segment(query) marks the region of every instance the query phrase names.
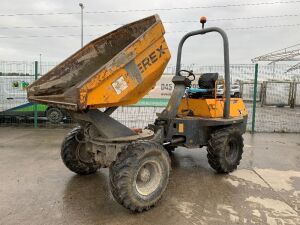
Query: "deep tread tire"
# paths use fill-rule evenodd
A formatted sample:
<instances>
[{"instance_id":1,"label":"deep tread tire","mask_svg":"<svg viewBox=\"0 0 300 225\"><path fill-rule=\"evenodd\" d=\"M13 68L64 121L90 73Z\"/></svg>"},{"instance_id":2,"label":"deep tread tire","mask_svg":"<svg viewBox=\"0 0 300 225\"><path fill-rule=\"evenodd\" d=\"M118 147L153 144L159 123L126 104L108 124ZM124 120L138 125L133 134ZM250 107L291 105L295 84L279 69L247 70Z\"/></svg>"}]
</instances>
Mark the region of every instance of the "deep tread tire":
<instances>
[{"instance_id":1,"label":"deep tread tire","mask_svg":"<svg viewBox=\"0 0 300 225\"><path fill-rule=\"evenodd\" d=\"M137 141L126 146L118 155L115 162L114 161L110 167L110 181L111 191L116 201L128 209L135 212L140 212L148 210L159 201L168 184L169 176L171 168L170 163L170 159L166 150L158 143L151 141ZM142 195L138 190L136 184L138 175L142 165L153 160L157 162L160 166L162 172L159 181L159 185L154 191L147 195Z\"/></svg>"},{"instance_id":2,"label":"deep tread tire","mask_svg":"<svg viewBox=\"0 0 300 225\"><path fill-rule=\"evenodd\" d=\"M78 147L81 143L77 140L81 140L83 137L83 132L81 127L76 127L68 133L63 142L61 148L61 157L66 167L73 172L74 172L81 175L86 175L94 173L98 170L99 166L92 159L92 162L85 162L81 160L80 160L78 152L79 151L79 147Z\"/></svg>"},{"instance_id":3,"label":"deep tread tire","mask_svg":"<svg viewBox=\"0 0 300 225\"><path fill-rule=\"evenodd\" d=\"M210 165L216 172L221 173L228 173L234 171L240 163L241 158L242 160L243 148L243 138L239 130L231 127L227 128L222 128L215 131L211 134L211 138L208 143L207 150L207 155L208 161ZM228 149L231 149L231 153L228 153Z\"/></svg>"}]
</instances>

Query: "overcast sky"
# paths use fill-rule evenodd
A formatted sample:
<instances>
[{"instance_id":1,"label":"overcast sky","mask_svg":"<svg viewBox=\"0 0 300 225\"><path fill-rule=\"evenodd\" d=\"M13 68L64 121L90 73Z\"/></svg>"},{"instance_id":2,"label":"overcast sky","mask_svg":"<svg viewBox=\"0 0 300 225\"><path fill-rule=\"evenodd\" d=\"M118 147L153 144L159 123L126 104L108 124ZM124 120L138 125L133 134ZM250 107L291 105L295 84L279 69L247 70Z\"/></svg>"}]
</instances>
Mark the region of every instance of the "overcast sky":
<instances>
[{"instance_id":1,"label":"overcast sky","mask_svg":"<svg viewBox=\"0 0 300 225\"><path fill-rule=\"evenodd\" d=\"M186 0L182 1L164 0L139 1L135 0L102 1L98 0L82 1L85 6L84 12L98 11L148 9L199 7L192 9L162 10L110 13L92 13L84 14L84 44L118 27L116 24L131 22L156 13L159 14L165 26L166 32L165 36L172 54L171 64L175 62L178 42L184 33L178 31L192 31L200 28L200 24L196 22L181 22L185 21L198 21L200 16L205 15L208 19L206 26L219 26L229 33L231 63L251 63L251 58L282 48L300 43L300 26L289 26L291 25L300 24L300 1L282 0L289 3L283 4L224 7L214 7L220 5L264 3L277 2L281 0L262 0L258 1L240 0L213 1L209 0ZM52 13L67 12L80 13L80 8L77 1L71 0L45 0L41 1L35 0L2 0L0 11L0 60L19 60L30 61L39 59L41 53L43 61L52 61L59 62L80 48L80 14L63 15L25 16L3 16L7 14L30 13ZM182 63L187 64L194 64L207 65L222 64L222 43L220 37L216 34L210 34L205 37L196 37L190 40L185 46ZM66 26L79 26L66 28L52 27L44 29L36 28L15 28L13 27ZM273 26L290 25L285 27L258 29L252 29L249 27ZM267 17L269 18L223 20L216 19L247 18L249 17ZM110 26L88 26L91 25L105 25L110 23ZM62 35L67 37L43 37ZM231 28L250 28L248 29L235 29ZM29 36L40 36L34 38ZM275 18L272 16L280 16Z\"/></svg>"}]
</instances>

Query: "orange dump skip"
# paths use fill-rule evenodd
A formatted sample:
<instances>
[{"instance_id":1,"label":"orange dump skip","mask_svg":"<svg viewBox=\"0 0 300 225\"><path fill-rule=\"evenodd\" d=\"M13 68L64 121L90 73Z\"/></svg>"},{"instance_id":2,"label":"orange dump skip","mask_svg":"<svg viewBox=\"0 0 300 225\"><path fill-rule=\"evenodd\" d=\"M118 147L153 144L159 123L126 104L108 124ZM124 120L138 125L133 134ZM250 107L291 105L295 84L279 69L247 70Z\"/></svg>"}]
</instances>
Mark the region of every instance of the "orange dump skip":
<instances>
[{"instance_id":1,"label":"orange dump skip","mask_svg":"<svg viewBox=\"0 0 300 225\"><path fill-rule=\"evenodd\" d=\"M164 28L157 14L138 21L131 23L94 40L75 53L39 79L32 83L27 90L28 100L32 102L37 102L77 111L83 110L89 108L97 108L135 104L148 93L160 78L170 58L170 53L166 42L164 38Z\"/></svg>"}]
</instances>

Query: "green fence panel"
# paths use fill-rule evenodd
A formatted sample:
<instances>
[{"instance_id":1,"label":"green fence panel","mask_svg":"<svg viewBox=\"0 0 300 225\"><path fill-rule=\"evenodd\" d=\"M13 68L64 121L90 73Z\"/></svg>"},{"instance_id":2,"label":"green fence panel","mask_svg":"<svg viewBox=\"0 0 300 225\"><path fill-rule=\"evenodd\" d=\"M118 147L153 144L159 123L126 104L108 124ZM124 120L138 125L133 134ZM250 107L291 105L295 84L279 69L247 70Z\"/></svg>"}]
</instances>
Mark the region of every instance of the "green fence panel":
<instances>
[{"instance_id":1,"label":"green fence panel","mask_svg":"<svg viewBox=\"0 0 300 225\"><path fill-rule=\"evenodd\" d=\"M252 116L252 127L251 132L254 133L255 131L255 121L256 117L255 119L256 113L256 105L257 97L256 99L257 92L257 88L258 72L258 64L255 64L254 84L253 95L253 99Z\"/></svg>"},{"instance_id":2,"label":"green fence panel","mask_svg":"<svg viewBox=\"0 0 300 225\"><path fill-rule=\"evenodd\" d=\"M34 106L34 127L37 128L38 126L38 104L35 103ZM39 79L38 78L38 61L35 61L34 64L34 70L35 80Z\"/></svg>"}]
</instances>

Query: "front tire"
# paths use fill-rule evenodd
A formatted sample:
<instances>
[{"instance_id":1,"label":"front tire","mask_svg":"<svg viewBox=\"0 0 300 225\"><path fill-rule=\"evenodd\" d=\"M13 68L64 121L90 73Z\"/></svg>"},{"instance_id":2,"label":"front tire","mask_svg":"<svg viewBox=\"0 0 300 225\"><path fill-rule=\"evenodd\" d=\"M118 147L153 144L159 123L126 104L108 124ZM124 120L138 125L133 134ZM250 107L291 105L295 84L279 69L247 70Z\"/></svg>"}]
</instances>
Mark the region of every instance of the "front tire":
<instances>
[{"instance_id":1,"label":"front tire","mask_svg":"<svg viewBox=\"0 0 300 225\"><path fill-rule=\"evenodd\" d=\"M96 164L93 157L90 153L86 151L86 147L88 144L81 141L82 139L83 141L83 131L81 127L76 127L68 133L63 142L61 148L61 157L66 167L73 172L82 175L86 175L91 174L96 172L100 166Z\"/></svg>"},{"instance_id":2,"label":"front tire","mask_svg":"<svg viewBox=\"0 0 300 225\"><path fill-rule=\"evenodd\" d=\"M243 138L239 130L235 128L228 127L226 128L222 128L215 131L211 134L211 138L208 143L207 150L207 155L208 161L210 165L216 172L221 173L228 173L234 171L240 163L241 158L242 160L243 148Z\"/></svg>"},{"instance_id":3,"label":"front tire","mask_svg":"<svg viewBox=\"0 0 300 225\"><path fill-rule=\"evenodd\" d=\"M170 160L167 151L158 143L151 141L138 141L128 145L119 153L115 162L110 167L110 181L111 191L116 201L128 209L135 212L140 212L148 210L158 202L166 188L168 183L170 171Z\"/></svg>"}]
</instances>

